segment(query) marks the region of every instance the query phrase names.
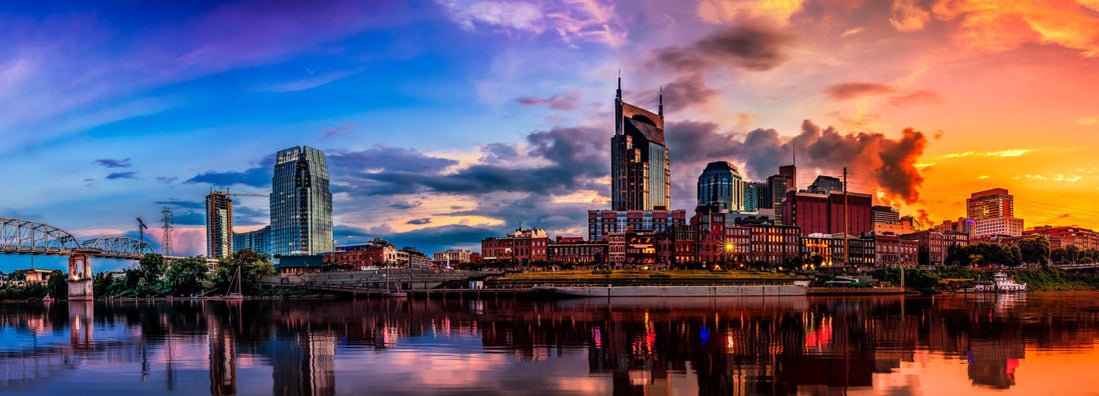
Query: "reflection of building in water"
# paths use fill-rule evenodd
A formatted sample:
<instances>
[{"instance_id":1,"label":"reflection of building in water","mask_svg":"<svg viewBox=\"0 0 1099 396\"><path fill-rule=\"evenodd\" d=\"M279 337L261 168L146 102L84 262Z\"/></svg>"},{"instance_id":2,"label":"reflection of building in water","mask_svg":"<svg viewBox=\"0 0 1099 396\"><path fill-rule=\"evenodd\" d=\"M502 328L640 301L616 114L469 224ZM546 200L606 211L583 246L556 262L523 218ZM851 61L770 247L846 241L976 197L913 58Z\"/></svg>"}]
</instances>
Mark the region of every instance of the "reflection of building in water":
<instances>
[{"instance_id":1,"label":"reflection of building in water","mask_svg":"<svg viewBox=\"0 0 1099 396\"><path fill-rule=\"evenodd\" d=\"M237 380L237 360L236 341L230 331L221 327L217 317L208 318L210 329L208 336L210 368L210 389L211 395L234 395L238 392L236 388Z\"/></svg>"},{"instance_id":2,"label":"reflection of building in water","mask_svg":"<svg viewBox=\"0 0 1099 396\"><path fill-rule=\"evenodd\" d=\"M975 340L969 342L969 351L967 356L969 377L974 384L994 387L1001 389L1006 389L1014 385L1014 371L1019 364L1019 361L1025 357L1025 349L1023 341L1013 342L999 339L993 340L987 339Z\"/></svg>"},{"instance_id":3,"label":"reflection of building in water","mask_svg":"<svg viewBox=\"0 0 1099 396\"><path fill-rule=\"evenodd\" d=\"M87 348L94 348L94 303L91 301L72 301L68 303L70 322L70 340L72 348L76 349Z\"/></svg>"},{"instance_id":4,"label":"reflection of building in water","mask_svg":"<svg viewBox=\"0 0 1099 396\"><path fill-rule=\"evenodd\" d=\"M334 359L335 355L335 338L330 335L302 331L295 334L276 334L276 338L271 341L273 349L273 391L274 395L301 396L334 395L335 369Z\"/></svg>"}]
</instances>

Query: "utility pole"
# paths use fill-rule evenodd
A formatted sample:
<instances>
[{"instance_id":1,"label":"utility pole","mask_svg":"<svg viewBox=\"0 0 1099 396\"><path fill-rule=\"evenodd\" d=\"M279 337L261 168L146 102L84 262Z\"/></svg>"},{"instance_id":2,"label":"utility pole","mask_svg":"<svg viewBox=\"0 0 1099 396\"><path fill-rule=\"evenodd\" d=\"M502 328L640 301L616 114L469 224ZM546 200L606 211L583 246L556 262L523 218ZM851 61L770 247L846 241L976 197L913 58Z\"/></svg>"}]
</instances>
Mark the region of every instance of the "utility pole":
<instances>
[{"instance_id":1,"label":"utility pole","mask_svg":"<svg viewBox=\"0 0 1099 396\"><path fill-rule=\"evenodd\" d=\"M172 253L172 247L171 232L173 229L171 222L172 222L172 211L167 207L163 207L162 213L163 215L162 219L163 241L163 250L165 256L170 256Z\"/></svg>"},{"instance_id":2,"label":"utility pole","mask_svg":"<svg viewBox=\"0 0 1099 396\"><path fill-rule=\"evenodd\" d=\"M844 205L844 261L845 267L849 266L849 244L848 237L849 233L848 226L849 222L848 207L847 173L848 173L847 167L843 167L843 183Z\"/></svg>"}]
</instances>

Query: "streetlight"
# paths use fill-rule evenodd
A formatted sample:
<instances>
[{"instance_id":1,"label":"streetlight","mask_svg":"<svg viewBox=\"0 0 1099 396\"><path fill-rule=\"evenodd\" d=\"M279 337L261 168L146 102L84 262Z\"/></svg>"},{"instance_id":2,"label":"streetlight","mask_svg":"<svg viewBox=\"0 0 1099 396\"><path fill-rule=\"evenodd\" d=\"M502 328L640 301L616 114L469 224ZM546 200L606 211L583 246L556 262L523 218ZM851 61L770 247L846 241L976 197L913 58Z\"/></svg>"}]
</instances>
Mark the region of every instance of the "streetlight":
<instances>
[{"instance_id":1,"label":"streetlight","mask_svg":"<svg viewBox=\"0 0 1099 396\"><path fill-rule=\"evenodd\" d=\"M726 242L724 246L725 250L725 260L727 267L729 264L729 258L730 256L733 252L735 248L734 244L730 242Z\"/></svg>"}]
</instances>

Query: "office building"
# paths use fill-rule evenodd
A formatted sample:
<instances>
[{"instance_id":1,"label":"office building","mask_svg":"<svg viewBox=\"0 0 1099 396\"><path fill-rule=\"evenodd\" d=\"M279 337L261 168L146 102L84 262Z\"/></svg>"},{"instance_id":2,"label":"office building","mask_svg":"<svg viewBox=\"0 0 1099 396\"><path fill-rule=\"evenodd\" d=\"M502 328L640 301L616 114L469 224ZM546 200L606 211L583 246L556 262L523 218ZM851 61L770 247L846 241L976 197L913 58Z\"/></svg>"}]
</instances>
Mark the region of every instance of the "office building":
<instances>
[{"instance_id":1,"label":"office building","mask_svg":"<svg viewBox=\"0 0 1099 396\"><path fill-rule=\"evenodd\" d=\"M878 205L871 206L871 215L873 223L892 223L897 222L900 218L900 212L890 206Z\"/></svg>"},{"instance_id":2,"label":"office building","mask_svg":"<svg viewBox=\"0 0 1099 396\"><path fill-rule=\"evenodd\" d=\"M1021 236L1023 232L1024 221L1014 217L1014 199L1006 189L997 188L974 193L966 200L967 216L973 222L971 230L974 238L986 238L994 236Z\"/></svg>"},{"instance_id":3,"label":"office building","mask_svg":"<svg viewBox=\"0 0 1099 396\"><path fill-rule=\"evenodd\" d=\"M329 187L329 176L324 154L310 146L288 148L277 153L274 175L272 183L273 191L270 204L271 230L269 248L272 255L316 254L333 251L332 210L332 197Z\"/></svg>"},{"instance_id":4,"label":"office building","mask_svg":"<svg viewBox=\"0 0 1099 396\"><path fill-rule=\"evenodd\" d=\"M611 140L611 187L612 209L619 211L648 210L665 210L670 208L670 163L664 136L664 123L662 99L662 93L658 113L653 113L640 107L624 102L622 98L621 81L619 76L615 102L615 133Z\"/></svg>"},{"instance_id":5,"label":"office building","mask_svg":"<svg viewBox=\"0 0 1099 396\"><path fill-rule=\"evenodd\" d=\"M719 212L740 211L744 210L744 183L736 167L725 161L717 161L708 164L698 179L697 188L697 206L709 208L709 212Z\"/></svg>"},{"instance_id":6,"label":"office building","mask_svg":"<svg viewBox=\"0 0 1099 396\"><path fill-rule=\"evenodd\" d=\"M254 231L238 233L233 233L233 242L234 240L233 251L235 252L247 249L254 251L261 254L270 254L268 242L270 231L270 226L264 226L264 227Z\"/></svg>"},{"instance_id":7,"label":"office building","mask_svg":"<svg viewBox=\"0 0 1099 396\"><path fill-rule=\"evenodd\" d=\"M818 175L814 182L809 186L808 190L815 193L826 194L830 192L843 192L844 190L843 181L838 178L832 176Z\"/></svg>"},{"instance_id":8,"label":"office building","mask_svg":"<svg viewBox=\"0 0 1099 396\"><path fill-rule=\"evenodd\" d=\"M550 240L544 229L533 228L529 229L517 229L514 233L508 234L504 237L491 237L482 240L482 248L483 260L489 262L495 261L508 262L518 265L530 265L535 262L544 262L548 260L548 249Z\"/></svg>"},{"instance_id":9,"label":"office building","mask_svg":"<svg viewBox=\"0 0 1099 396\"><path fill-rule=\"evenodd\" d=\"M232 199L228 193L219 191L212 191L206 198L206 232L207 258L218 259L223 258L234 252L233 214Z\"/></svg>"},{"instance_id":10,"label":"office building","mask_svg":"<svg viewBox=\"0 0 1099 396\"><path fill-rule=\"evenodd\" d=\"M832 192L828 194L820 194L808 192L789 191L783 207L783 224L799 226L803 236L816 233L825 234L846 233L850 235L860 236L873 231L871 216L872 197L867 194L848 192L846 200L843 192Z\"/></svg>"},{"instance_id":11,"label":"office building","mask_svg":"<svg viewBox=\"0 0 1099 396\"><path fill-rule=\"evenodd\" d=\"M753 212L757 211L760 209L769 209L772 205L771 199L769 197L769 191L766 183L758 182L746 182L744 185L744 194L743 199L744 207L744 211Z\"/></svg>"}]
</instances>

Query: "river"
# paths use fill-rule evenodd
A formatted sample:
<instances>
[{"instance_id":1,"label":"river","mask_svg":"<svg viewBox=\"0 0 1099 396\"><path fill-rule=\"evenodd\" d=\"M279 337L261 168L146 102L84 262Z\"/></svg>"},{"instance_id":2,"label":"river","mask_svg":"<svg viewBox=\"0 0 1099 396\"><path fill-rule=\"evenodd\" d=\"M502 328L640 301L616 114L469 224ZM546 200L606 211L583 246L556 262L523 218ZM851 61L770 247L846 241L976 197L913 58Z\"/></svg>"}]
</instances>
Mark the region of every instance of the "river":
<instances>
[{"instance_id":1,"label":"river","mask_svg":"<svg viewBox=\"0 0 1099 396\"><path fill-rule=\"evenodd\" d=\"M528 394L665 395L807 395L1096 394L1099 390L1099 291L999 296L874 297L870 298L804 297L531 301L521 300L335 300L132 302L0 304L0 393L68 395L141 395L145 394L282 395L524 395Z\"/></svg>"}]
</instances>

